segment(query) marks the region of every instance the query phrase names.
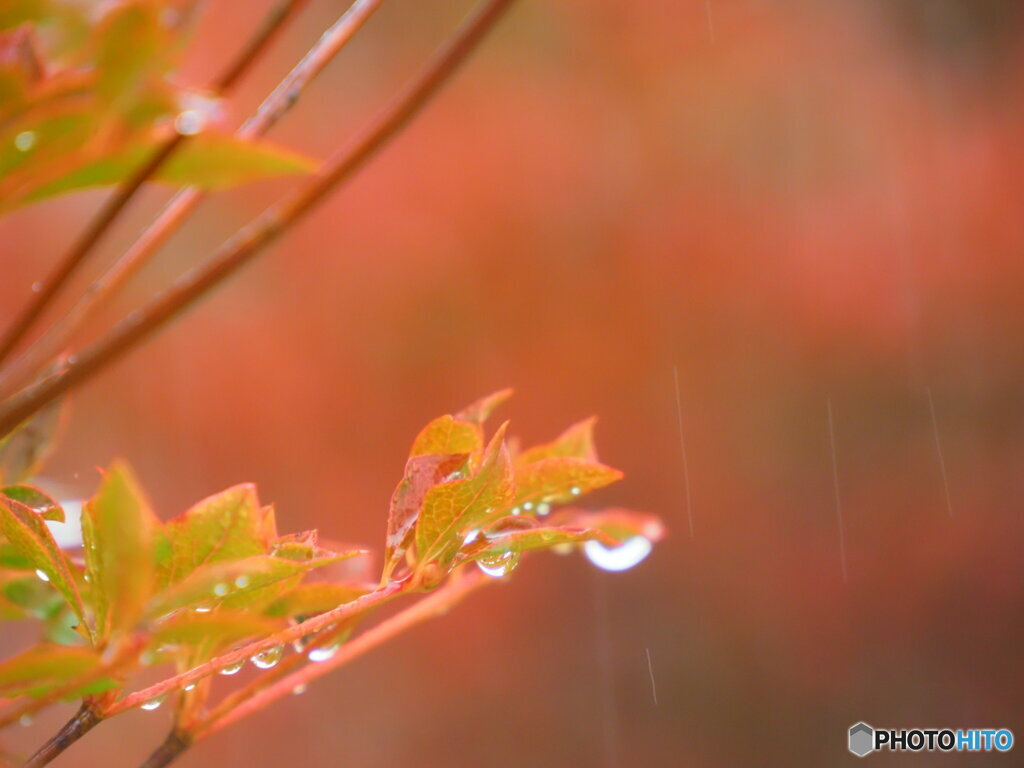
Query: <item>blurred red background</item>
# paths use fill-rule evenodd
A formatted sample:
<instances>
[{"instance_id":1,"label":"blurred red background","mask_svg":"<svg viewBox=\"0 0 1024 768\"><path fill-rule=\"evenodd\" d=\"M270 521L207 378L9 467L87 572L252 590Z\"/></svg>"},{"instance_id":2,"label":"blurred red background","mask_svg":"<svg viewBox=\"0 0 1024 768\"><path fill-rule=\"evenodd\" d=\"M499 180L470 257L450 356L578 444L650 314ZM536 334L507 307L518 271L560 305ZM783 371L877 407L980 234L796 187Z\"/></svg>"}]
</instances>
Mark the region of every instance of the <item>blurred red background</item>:
<instances>
[{"instance_id":1,"label":"blurred red background","mask_svg":"<svg viewBox=\"0 0 1024 768\"><path fill-rule=\"evenodd\" d=\"M127 456L165 518L233 482L255 481L287 531L318 526L326 536L381 548L387 504L413 435L426 420L509 384L518 394L502 412L527 442L548 439L574 420L598 413L601 456L628 476L594 501L661 513L671 534L641 566L620 575L595 571L582 557L530 557L510 581L479 593L445 619L422 627L185 755L180 765L640 766L834 765L850 763L845 730L858 719L884 726L1009 727L1024 735L1020 713L1024 462L1023 248L1024 7L1010 1L794 2L651 0L645 3L524 0L456 80L401 139L244 274L156 340L79 392L48 477L89 493L97 466ZM272 137L323 157L381 106L467 8L467 2L387 3ZM4 254L0 314L7 318L104 198L88 192L15 213L0 224ZM259 184L212 198L107 317L112 320L196 261L295 181ZM136 766L167 728L167 712L138 712L103 726L54 765ZM211 2L180 78L202 85L271 4ZM228 109L227 122L238 122L344 6L319 0L282 39ZM112 259L171 193L155 187L132 210L97 262ZM68 715L61 710L12 736L26 750ZM844 583L828 415L830 402L846 561ZM680 423L689 460L689 508L681 458Z\"/></svg>"}]
</instances>

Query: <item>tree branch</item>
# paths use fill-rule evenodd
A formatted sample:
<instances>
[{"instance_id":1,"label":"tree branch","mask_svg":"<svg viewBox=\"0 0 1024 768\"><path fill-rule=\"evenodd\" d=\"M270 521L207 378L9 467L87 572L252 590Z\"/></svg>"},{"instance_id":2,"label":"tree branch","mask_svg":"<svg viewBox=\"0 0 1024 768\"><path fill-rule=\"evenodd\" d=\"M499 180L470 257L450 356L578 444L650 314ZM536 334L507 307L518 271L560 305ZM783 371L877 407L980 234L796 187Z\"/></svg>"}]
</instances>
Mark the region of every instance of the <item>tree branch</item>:
<instances>
[{"instance_id":1,"label":"tree branch","mask_svg":"<svg viewBox=\"0 0 1024 768\"><path fill-rule=\"evenodd\" d=\"M27 387L0 405L0 436L5 435L38 409L89 378L154 334L246 264L282 233L298 221L342 182L346 180L409 122L467 57L513 0L486 0L433 57L422 72L392 101L364 132L326 162L316 176L295 192L274 204L229 240L201 264L183 276L167 291L121 321L110 332L76 356L69 357L67 368Z\"/></svg>"},{"instance_id":2,"label":"tree branch","mask_svg":"<svg viewBox=\"0 0 1024 768\"><path fill-rule=\"evenodd\" d=\"M382 604L406 591L404 583L395 582L301 623L283 630L273 635L232 650L182 673L131 694L103 709L102 716L109 717L139 706L146 702L215 673L224 667L243 661L264 650L299 639Z\"/></svg>"},{"instance_id":3,"label":"tree branch","mask_svg":"<svg viewBox=\"0 0 1024 768\"><path fill-rule=\"evenodd\" d=\"M70 746L87 733L101 721L102 717L86 701L73 718L53 737L36 752L25 764L22 768L42 768L62 753Z\"/></svg>"},{"instance_id":4,"label":"tree branch","mask_svg":"<svg viewBox=\"0 0 1024 768\"><path fill-rule=\"evenodd\" d=\"M28 303L0 340L0 365L6 360L70 278L74 274L145 182L151 178L188 137L176 131L161 143L138 169L119 185L61 261L39 285L39 289L30 296ZM267 21L213 85L214 90L226 93L261 55L280 29L305 5L308 0L284 0L271 14Z\"/></svg>"},{"instance_id":5,"label":"tree branch","mask_svg":"<svg viewBox=\"0 0 1024 768\"><path fill-rule=\"evenodd\" d=\"M167 738L147 759L140 768L162 768L168 765L192 745L192 740L188 735L175 730L170 733Z\"/></svg>"},{"instance_id":6,"label":"tree branch","mask_svg":"<svg viewBox=\"0 0 1024 768\"><path fill-rule=\"evenodd\" d=\"M254 690L251 696L228 699L209 713L198 725L192 734L195 740L204 738L262 709L277 700L342 666L414 626L427 620L444 614L473 591L489 581L480 572L474 569L468 572L455 573L448 584L423 598L412 606L384 621L341 646L336 654L326 661L309 664L283 677L271 685Z\"/></svg>"},{"instance_id":7,"label":"tree branch","mask_svg":"<svg viewBox=\"0 0 1024 768\"><path fill-rule=\"evenodd\" d=\"M0 373L0 383L8 389L39 369L66 346L85 322L145 264L151 259L206 197L206 191L196 187L188 187L178 192L153 222L121 257L112 264L103 275L93 282L71 309L6 370ZM349 8L324 34L235 133L240 138L252 138L264 135L293 107L301 93L356 34L384 0L356 0Z\"/></svg>"}]
</instances>

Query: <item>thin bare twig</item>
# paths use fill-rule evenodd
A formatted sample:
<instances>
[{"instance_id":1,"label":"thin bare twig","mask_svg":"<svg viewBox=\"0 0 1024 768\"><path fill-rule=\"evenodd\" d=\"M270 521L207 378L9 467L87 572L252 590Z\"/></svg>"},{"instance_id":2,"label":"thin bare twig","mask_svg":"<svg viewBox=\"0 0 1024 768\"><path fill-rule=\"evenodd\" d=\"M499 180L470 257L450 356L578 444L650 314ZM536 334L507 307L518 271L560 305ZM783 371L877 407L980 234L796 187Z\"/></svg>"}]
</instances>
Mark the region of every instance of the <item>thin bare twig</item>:
<instances>
[{"instance_id":1,"label":"thin bare twig","mask_svg":"<svg viewBox=\"0 0 1024 768\"><path fill-rule=\"evenodd\" d=\"M466 20L453 37L438 51L419 75L401 91L365 131L328 160L309 182L273 205L237 233L202 263L174 283L170 289L124 319L107 334L77 355L69 357L67 368L25 388L0 405L0 436L5 435L38 409L89 378L154 334L237 271L320 202L343 181L347 179L407 124L442 86L514 0L487 0Z\"/></svg>"},{"instance_id":2,"label":"thin bare twig","mask_svg":"<svg viewBox=\"0 0 1024 768\"><path fill-rule=\"evenodd\" d=\"M188 136L176 131L160 143L144 163L119 185L68 252L47 277L40 282L26 305L0 340L0 365L6 360L71 277L85 261L93 249L114 223L145 182L152 178L174 152L187 140ZM284 26L309 0L283 0L243 50L214 82L213 89L223 93L229 91L266 49L268 44Z\"/></svg>"},{"instance_id":3,"label":"thin bare twig","mask_svg":"<svg viewBox=\"0 0 1024 768\"><path fill-rule=\"evenodd\" d=\"M170 733L166 739L147 759L140 768L163 768L168 765L191 746L192 741L188 735L175 730Z\"/></svg>"}]
</instances>

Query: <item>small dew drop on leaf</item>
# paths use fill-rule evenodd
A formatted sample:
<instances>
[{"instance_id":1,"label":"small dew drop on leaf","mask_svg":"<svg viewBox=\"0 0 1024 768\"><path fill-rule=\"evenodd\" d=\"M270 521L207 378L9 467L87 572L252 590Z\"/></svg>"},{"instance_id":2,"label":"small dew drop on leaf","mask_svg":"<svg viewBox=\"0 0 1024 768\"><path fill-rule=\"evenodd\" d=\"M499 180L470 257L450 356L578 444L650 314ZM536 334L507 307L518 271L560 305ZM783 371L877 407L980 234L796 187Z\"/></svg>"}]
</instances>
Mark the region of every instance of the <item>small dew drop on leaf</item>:
<instances>
[{"instance_id":1,"label":"small dew drop on leaf","mask_svg":"<svg viewBox=\"0 0 1024 768\"><path fill-rule=\"evenodd\" d=\"M227 595L229 591L229 586L225 583L219 583L214 586L213 590L214 596L222 597Z\"/></svg>"},{"instance_id":2,"label":"small dew drop on leaf","mask_svg":"<svg viewBox=\"0 0 1024 768\"><path fill-rule=\"evenodd\" d=\"M165 695L160 695L149 700L140 705L140 708L144 710L151 711L159 708L165 699Z\"/></svg>"},{"instance_id":3,"label":"small dew drop on leaf","mask_svg":"<svg viewBox=\"0 0 1024 768\"><path fill-rule=\"evenodd\" d=\"M571 495L576 496L580 495L581 491L580 487L578 486L574 486L570 489Z\"/></svg>"},{"instance_id":4,"label":"small dew drop on leaf","mask_svg":"<svg viewBox=\"0 0 1024 768\"><path fill-rule=\"evenodd\" d=\"M192 109L188 109L179 113L175 119L174 124L175 130L180 134L184 136L194 136L201 132L205 124L205 120L199 111Z\"/></svg>"},{"instance_id":5,"label":"small dew drop on leaf","mask_svg":"<svg viewBox=\"0 0 1024 768\"><path fill-rule=\"evenodd\" d=\"M316 648L309 651L307 658L312 662L323 662L332 658L337 652L340 646L337 642L330 646L320 648Z\"/></svg>"},{"instance_id":6,"label":"small dew drop on leaf","mask_svg":"<svg viewBox=\"0 0 1024 768\"><path fill-rule=\"evenodd\" d=\"M42 283L38 281L32 283L31 290L36 293L40 292L42 289Z\"/></svg>"},{"instance_id":7,"label":"small dew drop on leaf","mask_svg":"<svg viewBox=\"0 0 1024 768\"><path fill-rule=\"evenodd\" d=\"M32 715L26 714L19 717L19 724L23 727L27 727L33 724L33 720Z\"/></svg>"},{"instance_id":8,"label":"small dew drop on leaf","mask_svg":"<svg viewBox=\"0 0 1024 768\"><path fill-rule=\"evenodd\" d=\"M219 674L226 676L236 675L243 667L245 663L244 658L235 663L223 667L219 670Z\"/></svg>"},{"instance_id":9,"label":"small dew drop on leaf","mask_svg":"<svg viewBox=\"0 0 1024 768\"><path fill-rule=\"evenodd\" d=\"M294 687L292 691L293 695L301 695L306 692L307 688L306 684L301 684Z\"/></svg>"},{"instance_id":10,"label":"small dew drop on leaf","mask_svg":"<svg viewBox=\"0 0 1024 768\"><path fill-rule=\"evenodd\" d=\"M195 689L196 687L196 683L192 683L185 686L184 686L183 690L187 692Z\"/></svg>"},{"instance_id":11,"label":"small dew drop on leaf","mask_svg":"<svg viewBox=\"0 0 1024 768\"><path fill-rule=\"evenodd\" d=\"M15 136L14 141L15 148L21 152L26 152L32 149L36 145L37 137L35 131L22 131Z\"/></svg>"},{"instance_id":12,"label":"small dew drop on leaf","mask_svg":"<svg viewBox=\"0 0 1024 768\"><path fill-rule=\"evenodd\" d=\"M207 606L198 606L194 608L194 613L207 613L211 611L211 607Z\"/></svg>"},{"instance_id":13,"label":"small dew drop on leaf","mask_svg":"<svg viewBox=\"0 0 1024 768\"><path fill-rule=\"evenodd\" d=\"M36 569L35 573L40 580L44 582L49 582L50 580L49 576L41 569Z\"/></svg>"},{"instance_id":14,"label":"small dew drop on leaf","mask_svg":"<svg viewBox=\"0 0 1024 768\"><path fill-rule=\"evenodd\" d=\"M266 649L252 656L250 660L258 669L270 669L277 665L282 658L284 649L283 645L278 645Z\"/></svg>"},{"instance_id":15,"label":"small dew drop on leaf","mask_svg":"<svg viewBox=\"0 0 1024 768\"><path fill-rule=\"evenodd\" d=\"M521 556L520 552L516 550L510 549L498 553L483 555L477 560L477 564L480 570L485 574L493 578L501 578L509 574L519 563Z\"/></svg>"},{"instance_id":16,"label":"small dew drop on leaf","mask_svg":"<svg viewBox=\"0 0 1024 768\"><path fill-rule=\"evenodd\" d=\"M541 517L547 516L551 511L551 505L546 502L542 502L537 505L537 515Z\"/></svg>"},{"instance_id":17,"label":"small dew drop on leaf","mask_svg":"<svg viewBox=\"0 0 1024 768\"><path fill-rule=\"evenodd\" d=\"M239 576L235 579L235 586L240 589L244 589L249 585L250 581L249 576L243 574Z\"/></svg>"},{"instance_id":18,"label":"small dew drop on leaf","mask_svg":"<svg viewBox=\"0 0 1024 768\"><path fill-rule=\"evenodd\" d=\"M627 570L637 565L649 555L652 549L651 541L643 536L635 536L628 539L622 544L616 547L610 548L595 540L585 541L583 548L586 556L592 564L606 571L622 571Z\"/></svg>"}]
</instances>

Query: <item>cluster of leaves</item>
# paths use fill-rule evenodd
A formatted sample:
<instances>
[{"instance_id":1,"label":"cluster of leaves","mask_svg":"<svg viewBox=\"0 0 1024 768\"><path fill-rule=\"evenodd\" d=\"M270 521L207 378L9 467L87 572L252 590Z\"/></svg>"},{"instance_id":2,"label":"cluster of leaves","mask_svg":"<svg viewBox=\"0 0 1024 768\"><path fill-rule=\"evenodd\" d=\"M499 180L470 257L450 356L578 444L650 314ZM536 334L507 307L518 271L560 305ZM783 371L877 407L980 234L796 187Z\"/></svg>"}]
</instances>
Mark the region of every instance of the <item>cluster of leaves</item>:
<instances>
[{"instance_id":1,"label":"cluster of leaves","mask_svg":"<svg viewBox=\"0 0 1024 768\"><path fill-rule=\"evenodd\" d=\"M13 0L0 4L0 208L10 208L85 187L114 184L129 176L175 131L192 137L155 171L155 179L178 185L225 187L267 177L312 172L316 163L302 154L265 141L238 138L225 131L204 128L218 116L218 95L189 89L173 82L173 70L189 29L188 14L180 4L154 0L125 0L114 3L83 4L40 0Z\"/></svg>"},{"instance_id":2,"label":"cluster of leaves","mask_svg":"<svg viewBox=\"0 0 1024 768\"><path fill-rule=\"evenodd\" d=\"M564 504L620 478L622 473L598 462L593 442L593 418L576 424L551 442L521 451L506 437L506 424L485 440L484 420L509 393L505 391L481 400L458 413L433 419L417 436L391 504L380 586L343 580L305 581L307 574L364 551L333 552L318 546L316 530L283 536L278 533L273 507L260 505L254 486L238 485L206 499L164 524L159 521L127 466L117 462L104 473L99 489L82 507L80 556L59 548L47 522L64 522L64 510L51 498L33 486L17 483L0 487L0 616L6 619L43 619L46 641L0 663L0 697L99 698L100 704L115 702L127 680L140 664L172 664L181 672L192 669L231 649L275 633L396 583L411 592L435 589L456 569L474 561L490 576L510 573L524 551L571 547L592 539L612 547L633 536L661 537L661 525L653 516L621 511L586 513ZM206 684L181 693L178 714L202 707L209 690ZM111 663L130 651L129 664Z\"/></svg>"}]
</instances>

